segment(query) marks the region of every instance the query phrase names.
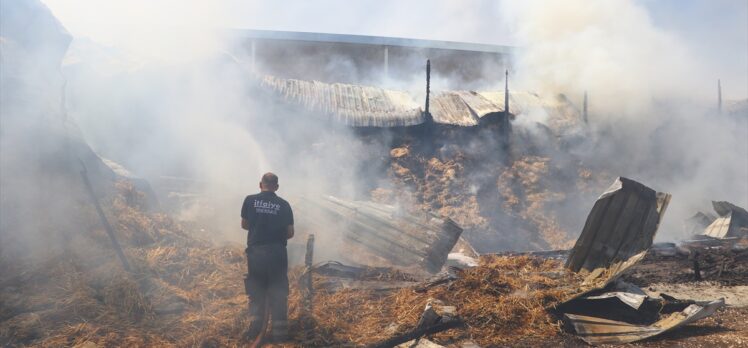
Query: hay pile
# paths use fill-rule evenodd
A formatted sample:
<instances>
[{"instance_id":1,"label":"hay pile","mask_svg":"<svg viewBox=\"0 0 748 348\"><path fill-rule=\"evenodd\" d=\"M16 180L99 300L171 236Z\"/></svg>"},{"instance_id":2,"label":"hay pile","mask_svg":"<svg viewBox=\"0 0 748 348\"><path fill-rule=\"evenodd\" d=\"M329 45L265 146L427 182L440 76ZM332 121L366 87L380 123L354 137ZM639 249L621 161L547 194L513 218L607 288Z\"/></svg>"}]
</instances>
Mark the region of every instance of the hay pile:
<instances>
[{"instance_id":1,"label":"hay pile","mask_svg":"<svg viewBox=\"0 0 748 348\"><path fill-rule=\"evenodd\" d=\"M563 207L577 206L581 203L593 202L597 194L605 188L605 181L600 179L607 178L607 174L593 175L591 171L577 164L570 168L559 168L549 157L539 156L520 156L514 160L509 168L502 172L497 181L499 193L502 199L502 208L533 227L535 233L552 249L568 249L573 247L578 228L574 228L570 222L569 216L584 216L576 212L571 213Z\"/></svg>"},{"instance_id":2,"label":"hay pile","mask_svg":"<svg viewBox=\"0 0 748 348\"><path fill-rule=\"evenodd\" d=\"M381 203L395 204L418 211L432 211L452 219L465 229L465 235L476 247L487 246L483 252L494 252L498 250L533 250L560 249L572 247L576 236L584 221L578 218L585 215L587 207L607 185L611 177L605 172L595 175L578 161L571 159L556 160L546 155L514 155L506 162L489 148L451 145L435 154L420 153L413 150L407 144L390 151L390 165L388 173L392 188L376 188L371 193L372 199Z\"/></svg>"},{"instance_id":3,"label":"hay pile","mask_svg":"<svg viewBox=\"0 0 748 348\"><path fill-rule=\"evenodd\" d=\"M0 258L0 345L52 347L73 346L88 342L101 346L234 346L239 344L240 333L246 326L244 315L246 304L242 281L246 266L243 252L239 246L218 247L192 237L177 223L165 215L144 212L141 202L145 198L126 181L116 184L117 193L103 204L108 207L107 213L133 269L132 273L125 272L111 247L111 242L94 218L91 224L81 223L82 231L71 239L59 253L48 255L43 259Z\"/></svg>"},{"instance_id":4,"label":"hay pile","mask_svg":"<svg viewBox=\"0 0 748 348\"><path fill-rule=\"evenodd\" d=\"M525 256L517 257L486 256L481 258L479 266L462 272L459 279L450 284L433 288L420 294L411 287L388 293L366 290L346 290L338 292L329 292L317 287L314 306L314 319L318 328L309 338L301 341L303 346L365 345L384 340L396 334L405 332L414 327L427 303L432 302L457 307L457 312L467 323L467 330L455 329L435 335L432 339L438 343L446 344L470 339L483 346L522 341L529 337L538 340L557 336L560 332L559 324L546 310L575 292L567 285L581 281L563 270L559 261L539 259Z\"/></svg>"},{"instance_id":5,"label":"hay pile","mask_svg":"<svg viewBox=\"0 0 748 348\"><path fill-rule=\"evenodd\" d=\"M0 260L0 345L52 347L92 344L103 347L124 346L134 347L167 346L233 347L245 345L241 335L246 326L246 301L242 280L246 267L243 251L240 245L219 247L192 237L177 223L163 215L144 212L138 205L138 195L128 183L120 183L118 195L105 205L133 269L132 273L124 272L103 231L94 225L89 232L83 232L61 252L42 260ZM542 338L558 334L557 324L544 310L566 295L562 286L572 281L556 261L546 261L525 257L483 257L479 267L462 272L459 280L418 293L411 287L395 291L347 290L335 292L325 290L326 278L315 274L314 331L303 331L300 320L300 294L297 284L301 269L290 271L291 288L289 306L292 341L282 346L356 346L377 342L406 331L414 326L427 302L436 300L457 307L457 312L468 324L467 330L453 330L436 335L435 340L442 343L469 338L481 344L515 341L529 335ZM412 280L402 273L377 270L361 275L374 280Z\"/></svg>"}]
</instances>

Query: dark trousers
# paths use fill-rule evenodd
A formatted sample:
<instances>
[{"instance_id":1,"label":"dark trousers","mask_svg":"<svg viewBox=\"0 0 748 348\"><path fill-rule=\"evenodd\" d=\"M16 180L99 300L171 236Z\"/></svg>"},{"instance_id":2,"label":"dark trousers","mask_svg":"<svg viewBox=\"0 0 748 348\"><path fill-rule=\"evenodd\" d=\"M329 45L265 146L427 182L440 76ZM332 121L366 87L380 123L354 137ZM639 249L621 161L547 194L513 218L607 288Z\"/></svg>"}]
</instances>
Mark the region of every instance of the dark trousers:
<instances>
[{"instance_id":1,"label":"dark trousers","mask_svg":"<svg viewBox=\"0 0 748 348\"><path fill-rule=\"evenodd\" d=\"M264 317L266 300L268 304L273 322L287 321L287 304L289 289L289 285L287 273L288 269L287 253L285 245L275 244L249 246L246 250L248 265L248 274L245 285L250 302L250 315L260 320Z\"/></svg>"}]
</instances>

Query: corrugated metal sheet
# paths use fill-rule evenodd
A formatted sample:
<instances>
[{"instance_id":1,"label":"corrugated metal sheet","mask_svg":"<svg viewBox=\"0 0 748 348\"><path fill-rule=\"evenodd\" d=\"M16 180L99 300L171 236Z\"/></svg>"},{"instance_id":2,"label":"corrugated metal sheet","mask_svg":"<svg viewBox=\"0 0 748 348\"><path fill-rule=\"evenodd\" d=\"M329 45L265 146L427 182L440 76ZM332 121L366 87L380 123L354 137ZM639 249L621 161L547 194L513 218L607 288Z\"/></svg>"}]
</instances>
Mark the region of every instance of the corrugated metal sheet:
<instances>
[{"instance_id":1,"label":"corrugated metal sheet","mask_svg":"<svg viewBox=\"0 0 748 348\"><path fill-rule=\"evenodd\" d=\"M492 113L504 112L504 91L445 91L436 95L431 101L430 109L435 122L445 124L464 126L472 126L477 125L480 118ZM549 98L542 98L534 93L519 91L509 91L509 110L511 114L520 117L540 113L545 114L547 123L550 128L558 133L565 133L568 129L580 126L581 117L578 109L562 95Z\"/></svg>"},{"instance_id":2,"label":"corrugated metal sheet","mask_svg":"<svg viewBox=\"0 0 748 348\"><path fill-rule=\"evenodd\" d=\"M684 221L684 231L687 236L691 236L704 233L704 230L717 218L710 214L702 212L698 212L692 216Z\"/></svg>"},{"instance_id":3,"label":"corrugated metal sheet","mask_svg":"<svg viewBox=\"0 0 748 348\"><path fill-rule=\"evenodd\" d=\"M649 325L639 325L618 321L589 316L572 314L564 314L564 321L573 327L576 333L586 342L593 345L608 344L621 344L633 342L652 337L673 329L683 326L714 314L716 310L725 304L724 299L714 301L691 304L683 310L672 313Z\"/></svg>"},{"instance_id":4,"label":"corrugated metal sheet","mask_svg":"<svg viewBox=\"0 0 748 348\"><path fill-rule=\"evenodd\" d=\"M719 217L710 224L704 231L705 235L716 238L740 237L748 233L748 212L744 209L724 201L713 201L712 204ZM747 229L744 231L740 229Z\"/></svg>"},{"instance_id":5,"label":"corrugated metal sheet","mask_svg":"<svg viewBox=\"0 0 748 348\"><path fill-rule=\"evenodd\" d=\"M503 101L500 103L495 103L481 95L480 93L473 91L457 91L453 93L458 95L477 117L481 118L490 113L500 112L504 112Z\"/></svg>"},{"instance_id":6,"label":"corrugated metal sheet","mask_svg":"<svg viewBox=\"0 0 748 348\"><path fill-rule=\"evenodd\" d=\"M585 283L601 288L615 279L626 269L640 260L652 244L657 229L670 199L670 194L656 192L647 186L627 178L619 177L608 190L599 197L589 214L582 232L570 254L565 266L572 271L587 274Z\"/></svg>"},{"instance_id":7,"label":"corrugated metal sheet","mask_svg":"<svg viewBox=\"0 0 748 348\"><path fill-rule=\"evenodd\" d=\"M344 84L337 83L331 84L315 81L309 81L277 78L272 76L264 76L261 82L262 86L280 95L285 100L300 105L309 110L328 115L337 121L350 126L359 127L387 127L416 125L424 122L421 108L406 92L390 90L375 87Z\"/></svg>"},{"instance_id":8,"label":"corrugated metal sheet","mask_svg":"<svg viewBox=\"0 0 748 348\"><path fill-rule=\"evenodd\" d=\"M476 126L478 123L478 118L470 109L467 103L455 92L443 92L430 99L430 111L435 123L463 126Z\"/></svg>"},{"instance_id":9,"label":"corrugated metal sheet","mask_svg":"<svg viewBox=\"0 0 748 348\"><path fill-rule=\"evenodd\" d=\"M474 126L478 124L478 120L490 113L503 112L503 98L500 105L490 100L478 92L472 91L446 91L438 94L433 98L430 107L432 116L437 123L464 126Z\"/></svg>"},{"instance_id":10,"label":"corrugated metal sheet","mask_svg":"<svg viewBox=\"0 0 748 348\"><path fill-rule=\"evenodd\" d=\"M544 106L542 99L537 94L528 92L516 91L510 91L509 96L509 112L514 115L519 115L534 107L539 108L543 108ZM500 108L499 111L504 111L504 91L479 91L477 93Z\"/></svg>"},{"instance_id":11,"label":"corrugated metal sheet","mask_svg":"<svg viewBox=\"0 0 748 348\"><path fill-rule=\"evenodd\" d=\"M571 130L578 129L581 125L581 115L579 109L563 95L549 96L542 97L535 93L524 91L510 91L509 96L509 110L512 115L519 116L527 116L531 114L543 113L547 115L546 122L549 127L557 134L567 133ZM498 112L502 112L504 108L504 91L481 91L476 93L478 93L490 102L498 106Z\"/></svg>"},{"instance_id":12,"label":"corrugated metal sheet","mask_svg":"<svg viewBox=\"0 0 748 348\"><path fill-rule=\"evenodd\" d=\"M582 232L570 254L565 267L587 276L577 293L556 307L557 313L563 314L565 324L586 342L593 345L629 343L652 337L711 315L724 304L724 299L708 302L699 302L675 299L662 294L660 298L651 298L635 285L624 282L618 278L622 273L640 260L651 246L656 232L670 199L670 194L656 192L650 188L635 181L619 177L608 190L599 197L589 214Z\"/></svg>"},{"instance_id":13,"label":"corrugated metal sheet","mask_svg":"<svg viewBox=\"0 0 748 348\"><path fill-rule=\"evenodd\" d=\"M728 237L728 233L730 229L732 221L732 214L728 214L727 216L720 217L714 220L704 231L704 235L706 235L715 238L723 238Z\"/></svg>"},{"instance_id":14,"label":"corrugated metal sheet","mask_svg":"<svg viewBox=\"0 0 748 348\"><path fill-rule=\"evenodd\" d=\"M315 42L342 43L379 46L392 46L448 50L466 51L473 52L484 52L504 54L511 54L515 48L511 46L461 42L416 39L357 35L324 33L279 31L247 29L232 29L228 32L235 37L254 39L283 40Z\"/></svg>"},{"instance_id":15,"label":"corrugated metal sheet","mask_svg":"<svg viewBox=\"0 0 748 348\"><path fill-rule=\"evenodd\" d=\"M285 101L299 105L310 111L325 114L346 125L357 127L383 127L410 126L423 123L425 119L421 106L408 92L389 90L375 87L290 79L283 79L271 76L264 76L261 81L261 86L277 94ZM489 114L504 112L504 92L482 91L442 91L433 95L430 99L430 110L434 123L461 126L477 126L480 118ZM578 126L581 118L576 107L562 96L543 99L535 93L517 91L510 93L510 113L519 117L535 112L545 112L548 125L555 131L562 132L571 127Z\"/></svg>"},{"instance_id":16,"label":"corrugated metal sheet","mask_svg":"<svg viewBox=\"0 0 748 348\"><path fill-rule=\"evenodd\" d=\"M395 206L362 201L350 201L328 196L317 199L304 199L295 203L294 208L298 212L299 220L297 225L318 235L324 233L340 233L344 242L377 256L388 264L368 264L372 266L391 266L406 267L419 266L428 272L435 273L441 270L462 232L462 228L448 218L429 213L410 214ZM352 255L350 262L360 262L357 255Z\"/></svg>"}]
</instances>

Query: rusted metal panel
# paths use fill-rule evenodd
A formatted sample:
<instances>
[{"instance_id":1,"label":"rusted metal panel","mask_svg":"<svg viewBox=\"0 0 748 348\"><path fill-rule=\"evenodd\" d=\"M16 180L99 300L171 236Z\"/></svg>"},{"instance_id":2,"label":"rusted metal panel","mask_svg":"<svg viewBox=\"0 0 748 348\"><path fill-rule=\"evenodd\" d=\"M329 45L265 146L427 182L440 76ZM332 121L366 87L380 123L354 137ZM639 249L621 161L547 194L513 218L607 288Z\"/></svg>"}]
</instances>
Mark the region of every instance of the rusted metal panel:
<instances>
[{"instance_id":1,"label":"rusted metal panel","mask_svg":"<svg viewBox=\"0 0 748 348\"><path fill-rule=\"evenodd\" d=\"M652 243L660 221L670 199L670 195L656 192L648 187L630 179L619 177L608 190L599 197L589 214L582 232L570 254L566 264L567 268L574 272L581 272L587 275L585 283L601 288L615 279L626 269L642 258Z\"/></svg>"},{"instance_id":2,"label":"rusted metal panel","mask_svg":"<svg viewBox=\"0 0 748 348\"><path fill-rule=\"evenodd\" d=\"M395 206L362 201L349 201L330 196L313 199L303 199L295 204L299 219L297 225L317 235L338 233L345 244L340 247L360 250L377 256L376 260L367 260L367 265L374 266L419 267L431 273L439 272L447 260L449 252L453 249L462 232L462 228L448 218L429 213L408 213ZM361 263L361 255L350 253L342 253L352 262Z\"/></svg>"},{"instance_id":3,"label":"rusted metal panel","mask_svg":"<svg viewBox=\"0 0 748 348\"><path fill-rule=\"evenodd\" d=\"M590 316L571 314L564 314L564 321L573 328L577 335L586 342L593 345L608 344L623 344L637 341L655 336L712 315L719 308L725 305L724 298L709 302L698 302L690 305L681 311L678 311L665 315L655 322L649 325L640 325Z\"/></svg>"},{"instance_id":4,"label":"rusted metal panel","mask_svg":"<svg viewBox=\"0 0 748 348\"><path fill-rule=\"evenodd\" d=\"M388 127L417 125L424 122L421 107L406 92L384 89L375 87L354 85L336 83L330 84L317 81L309 81L290 79L283 79L271 76L264 76L261 81L261 86L275 93L288 102L299 105L308 110L327 115L339 122L350 126L361 127Z\"/></svg>"},{"instance_id":5,"label":"rusted metal panel","mask_svg":"<svg viewBox=\"0 0 748 348\"><path fill-rule=\"evenodd\" d=\"M713 201L712 203L715 211L720 217L716 219L704 230L704 235L715 238L722 238L739 237L748 234L748 212L744 209L728 202L722 201Z\"/></svg>"}]
</instances>

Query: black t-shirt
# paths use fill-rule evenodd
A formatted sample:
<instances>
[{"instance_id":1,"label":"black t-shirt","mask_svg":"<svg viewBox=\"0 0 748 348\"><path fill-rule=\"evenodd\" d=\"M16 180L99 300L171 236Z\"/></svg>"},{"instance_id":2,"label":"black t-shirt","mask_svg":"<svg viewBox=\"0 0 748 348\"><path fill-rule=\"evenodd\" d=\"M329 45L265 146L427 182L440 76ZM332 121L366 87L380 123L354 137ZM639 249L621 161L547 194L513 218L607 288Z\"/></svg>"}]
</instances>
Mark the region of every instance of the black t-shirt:
<instances>
[{"instance_id":1,"label":"black t-shirt","mask_svg":"<svg viewBox=\"0 0 748 348\"><path fill-rule=\"evenodd\" d=\"M241 211L241 217L249 221L249 231L247 241L248 246L267 244L279 244L286 245L287 241L287 227L294 224L293 213L289 203L272 192L261 192L254 195L250 195L245 198Z\"/></svg>"}]
</instances>

